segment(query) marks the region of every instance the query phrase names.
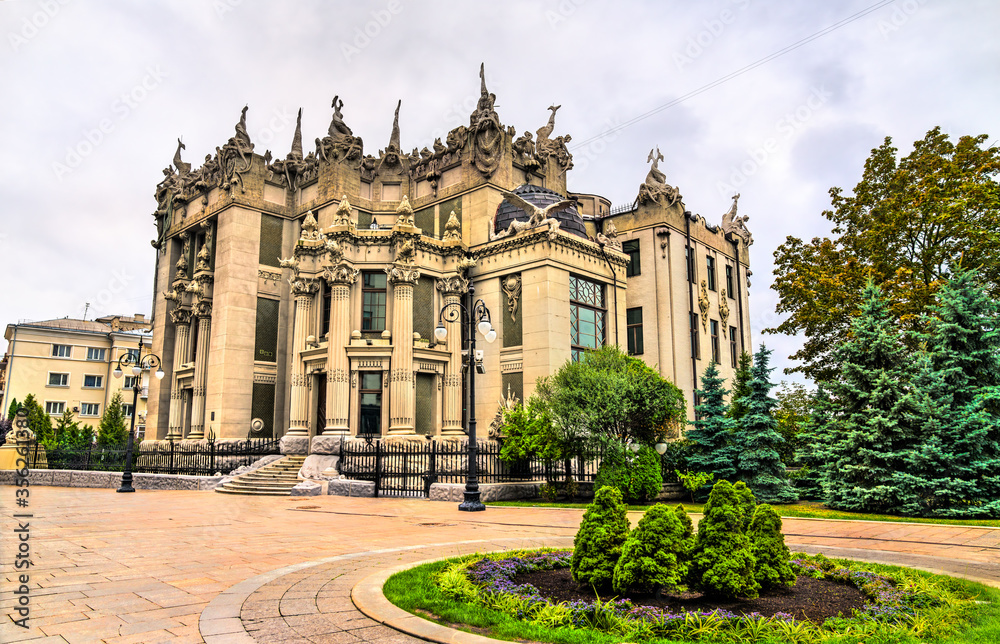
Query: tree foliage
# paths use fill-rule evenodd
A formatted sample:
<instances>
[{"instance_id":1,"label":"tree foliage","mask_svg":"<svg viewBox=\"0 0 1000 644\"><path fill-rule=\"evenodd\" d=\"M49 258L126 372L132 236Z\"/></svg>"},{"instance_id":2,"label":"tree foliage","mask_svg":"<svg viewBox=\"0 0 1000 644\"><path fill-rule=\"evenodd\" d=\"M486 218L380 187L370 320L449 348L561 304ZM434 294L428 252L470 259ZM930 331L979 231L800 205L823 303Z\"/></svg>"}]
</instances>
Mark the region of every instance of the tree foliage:
<instances>
[{"instance_id":1,"label":"tree foliage","mask_svg":"<svg viewBox=\"0 0 1000 644\"><path fill-rule=\"evenodd\" d=\"M612 486L618 488L626 502L640 502L654 499L662 491L663 485L660 456L651 446L641 446L638 452L634 454L628 449L614 443L607 446L605 454L594 482L595 489L605 486Z\"/></svg>"},{"instance_id":2,"label":"tree foliage","mask_svg":"<svg viewBox=\"0 0 1000 644\"><path fill-rule=\"evenodd\" d=\"M750 354L745 351L740 354L736 371L733 378L730 399L730 404L726 412L726 416L732 420L737 421L745 415L747 410L742 401L750 392L748 386L749 381L751 377L750 371L752 366L752 358Z\"/></svg>"},{"instance_id":3,"label":"tree foliage","mask_svg":"<svg viewBox=\"0 0 1000 644\"><path fill-rule=\"evenodd\" d=\"M687 549L691 546L685 535L685 527L674 510L663 504L656 504L645 513L635 529L629 535L622 548L622 554L614 570L613 588L616 593L625 593L630 590L642 592L679 591L687 572Z\"/></svg>"},{"instance_id":4,"label":"tree foliage","mask_svg":"<svg viewBox=\"0 0 1000 644\"><path fill-rule=\"evenodd\" d=\"M27 413L27 420L29 428L34 434L36 440L44 445L49 445L53 443L54 439L54 435L51 417L45 411L33 394L28 394L25 398L21 406Z\"/></svg>"},{"instance_id":5,"label":"tree foliage","mask_svg":"<svg viewBox=\"0 0 1000 644\"><path fill-rule=\"evenodd\" d=\"M828 393L822 384L811 397L810 408L799 438L796 454L796 459L803 469L802 474L794 482L801 498L811 500L823 500L826 494L823 482L827 466L831 463L829 448L832 438L830 434L830 423L833 406Z\"/></svg>"},{"instance_id":6,"label":"tree foliage","mask_svg":"<svg viewBox=\"0 0 1000 644\"><path fill-rule=\"evenodd\" d=\"M593 587L599 590L611 588L615 569L622 552L622 548L630 532L630 527L627 515L627 505L623 504L621 492L617 488L608 486L597 490L593 502L588 505L574 540L574 548L571 560L571 570L574 580L579 584Z\"/></svg>"},{"instance_id":7,"label":"tree foliage","mask_svg":"<svg viewBox=\"0 0 1000 644\"><path fill-rule=\"evenodd\" d=\"M727 598L754 598L758 596L759 586L754 573L756 562L752 553L750 541L743 529L744 511L733 485L724 480L715 483L704 510L704 516L699 523L691 556L689 575L691 585L707 594Z\"/></svg>"},{"instance_id":8,"label":"tree foliage","mask_svg":"<svg viewBox=\"0 0 1000 644\"><path fill-rule=\"evenodd\" d=\"M901 329L920 331L922 314L958 263L979 269L982 280L992 298L1000 298L1000 186L995 179L1000 171L1000 148L985 148L986 135L960 137L956 144L936 126L904 157L897 159L897 150L888 136L869 156L860 181L849 196L839 187L830 188L832 208L822 214L833 223L832 236L805 241L791 236L775 251L775 289L779 296L777 312L790 314L778 327L766 331L805 336L803 348L791 357L802 363L789 371L801 371L816 381L829 380L837 374L835 348L850 338L852 319L861 311L863 286L869 278L883 289L890 304L889 316ZM911 336L910 349L916 349L916 335Z\"/></svg>"},{"instance_id":9,"label":"tree foliage","mask_svg":"<svg viewBox=\"0 0 1000 644\"><path fill-rule=\"evenodd\" d=\"M690 423L695 427L684 435L690 446L685 465L695 471L710 474L717 480L734 478L736 474L735 464L736 454L733 444L733 431L736 423L726 415L727 408L724 399L728 392L724 387L715 362L711 362L702 376L702 389L696 392L695 420Z\"/></svg>"},{"instance_id":10,"label":"tree foliage","mask_svg":"<svg viewBox=\"0 0 1000 644\"><path fill-rule=\"evenodd\" d=\"M83 426L75 419L72 411L67 409L56 422L55 430L55 443L52 447L64 448L78 450L87 448L93 442L93 428L88 425Z\"/></svg>"},{"instance_id":11,"label":"tree foliage","mask_svg":"<svg viewBox=\"0 0 1000 644\"><path fill-rule=\"evenodd\" d=\"M127 439L128 429L126 422L127 418L122 405L121 391L116 391L107 405L99 423L97 441L102 446L121 444Z\"/></svg>"}]
</instances>

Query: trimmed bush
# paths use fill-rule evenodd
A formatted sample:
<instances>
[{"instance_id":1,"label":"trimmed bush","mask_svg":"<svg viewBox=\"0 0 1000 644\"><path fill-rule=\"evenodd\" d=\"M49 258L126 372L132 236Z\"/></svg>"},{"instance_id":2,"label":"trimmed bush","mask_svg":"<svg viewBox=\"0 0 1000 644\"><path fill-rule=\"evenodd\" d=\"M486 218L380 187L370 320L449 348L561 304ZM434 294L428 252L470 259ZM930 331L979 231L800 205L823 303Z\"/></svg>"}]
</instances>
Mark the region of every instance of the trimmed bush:
<instances>
[{"instance_id":1,"label":"trimmed bush","mask_svg":"<svg viewBox=\"0 0 1000 644\"><path fill-rule=\"evenodd\" d=\"M646 512L635 530L630 533L622 549L621 556L614 570L613 589L616 593L625 593L631 590L643 592L677 591L680 587L687 573L687 544L684 536L685 528L675 512L662 504L656 504Z\"/></svg>"},{"instance_id":2,"label":"trimmed bush","mask_svg":"<svg viewBox=\"0 0 1000 644\"><path fill-rule=\"evenodd\" d=\"M743 516L743 521L741 525L741 531L745 533L749 528L751 522L757 505L757 501L755 496L748 486L743 481L739 481L732 485L737 496Z\"/></svg>"},{"instance_id":3,"label":"trimmed bush","mask_svg":"<svg viewBox=\"0 0 1000 644\"><path fill-rule=\"evenodd\" d=\"M683 537L687 543L685 547L688 552L694 546L694 527L693 522L682 505L677 505L674 510L675 513L684 528Z\"/></svg>"},{"instance_id":4,"label":"trimmed bush","mask_svg":"<svg viewBox=\"0 0 1000 644\"><path fill-rule=\"evenodd\" d=\"M691 585L709 595L727 598L756 598L760 589L754 574L756 564L749 539L742 529L744 514L740 498L733 485L723 479L715 484L704 509L704 516L699 524L691 559L689 578Z\"/></svg>"},{"instance_id":5,"label":"trimmed bush","mask_svg":"<svg viewBox=\"0 0 1000 644\"><path fill-rule=\"evenodd\" d=\"M616 487L606 486L597 490L593 503L588 505L575 538L571 566L572 576L578 584L592 586L599 590L606 590L612 586L615 568L621 555L622 547L628 537L630 528L627 516L627 505L623 504L621 492Z\"/></svg>"},{"instance_id":6,"label":"trimmed bush","mask_svg":"<svg viewBox=\"0 0 1000 644\"><path fill-rule=\"evenodd\" d=\"M603 462L595 479L595 488L606 486L616 487L622 494L623 500L627 502L654 500L662 490L663 484L659 454L652 447L644 446L633 457L622 451L618 453L609 453Z\"/></svg>"},{"instance_id":7,"label":"trimmed bush","mask_svg":"<svg viewBox=\"0 0 1000 644\"><path fill-rule=\"evenodd\" d=\"M779 586L791 586L795 584L796 576L790 564L790 552L785 544L781 529L782 525L781 518L769 504L763 504L756 507L750 526L748 535L751 543L751 551L756 561L755 578L761 589L765 590Z\"/></svg>"}]
</instances>

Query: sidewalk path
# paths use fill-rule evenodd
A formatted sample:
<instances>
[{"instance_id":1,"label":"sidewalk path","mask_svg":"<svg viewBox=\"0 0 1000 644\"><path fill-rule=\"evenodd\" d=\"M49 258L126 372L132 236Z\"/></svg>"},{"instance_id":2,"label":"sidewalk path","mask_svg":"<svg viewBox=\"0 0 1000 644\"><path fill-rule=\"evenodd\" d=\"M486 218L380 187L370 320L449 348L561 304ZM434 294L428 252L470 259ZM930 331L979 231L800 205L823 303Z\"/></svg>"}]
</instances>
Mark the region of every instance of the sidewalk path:
<instances>
[{"instance_id":1,"label":"sidewalk path","mask_svg":"<svg viewBox=\"0 0 1000 644\"><path fill-rule=\"evenodd\" d=\"M571 541L583 511L536 508L490 508L484 513L458 513L455 504L403 499L244 497L201 492L141 491L127 495L104 489L41 487L30 488L30 629L21 629L5 616L0 626L1 642L239 642L256 630L260 642L390 642L417 641L368 621L350 603L349 593L355 582L382 567L469 551L506 547L525 539L532 544L561 544ZM791 548L894 562L980 578L1000 585L1000 529L788 519L784 527ZM18 575L12 565L16 551L13 486L0 486L3 572L0 578L0 614L11 615L17 602ZM324 622L309 632L307 616L343 612L331 628ZM232 598L243 595L238 615L233 615ZM294 631L283 631L275 618Z\"/></svg>"}]
</instances>

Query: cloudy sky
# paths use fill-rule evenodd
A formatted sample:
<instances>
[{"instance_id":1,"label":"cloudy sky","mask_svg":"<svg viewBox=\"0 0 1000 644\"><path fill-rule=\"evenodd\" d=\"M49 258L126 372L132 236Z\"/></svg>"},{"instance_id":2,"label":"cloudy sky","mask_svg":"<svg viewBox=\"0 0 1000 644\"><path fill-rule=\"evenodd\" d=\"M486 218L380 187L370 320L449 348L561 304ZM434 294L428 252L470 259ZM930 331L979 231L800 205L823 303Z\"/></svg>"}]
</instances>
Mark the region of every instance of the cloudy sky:
<instances>
[{"instance_id":1,"label":"cloudy sky","mask_svg":"<svg viewBox=\"0 0 1000 644\"><path fill-rule=\"evenodd\" d=\"M371 2L216 0L117 2L77 0L7 0L0 3L2 91L0 100L0 252L5 270L0 295L0 324L57 317L107 314L150 313L152 292L154 188L172 157L178 136L187 144L184 159L195 166L230 137L244 103L249 105L248 128L258 152L288 153L297 109L302 106L305 145L326 133L334 94L344 99L343 116L371 153L388 142L396 100L403 99L400 120L403 148L424 147L467 119L478 98L480 61L503 124L532 132L545 123L550 104L561 104L554 135L571 134L576 168L569 173L570 190L604 195L617 205L633 201L647 171L647 153L658 144L668 182L679 187L687 208L718 224L736 190L753 234L751 308L754 342L767 341L780 368L798 344L795 338L760 335L777 321L770 284L774 249L789 235L809 238L830 232L821 212L828 206L830 186L854 187L870 151L889 135L904 153L935 124L953 136L987 133L996 142L1000 99L1000 5L993 0L865 0L832 2L556 0L494 2L378 0Z\"/></svg>"}]
</instances>

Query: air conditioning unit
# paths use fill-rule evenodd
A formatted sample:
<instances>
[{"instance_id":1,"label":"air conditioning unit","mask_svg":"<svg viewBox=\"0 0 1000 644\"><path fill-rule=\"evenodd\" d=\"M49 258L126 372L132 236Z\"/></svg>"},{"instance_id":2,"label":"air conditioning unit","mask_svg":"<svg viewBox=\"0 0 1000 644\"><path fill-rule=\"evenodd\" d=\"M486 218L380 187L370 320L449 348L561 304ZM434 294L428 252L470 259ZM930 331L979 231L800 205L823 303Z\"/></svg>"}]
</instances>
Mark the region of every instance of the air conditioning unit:
<instances>
[{"instance_id":1,"label":"air conditioning unit","mask_svg":"<svg viewBox=\"0 0 1000 644\"><path fill-rule=\"evenodd\" d=\"M77 413L79 413L79 407L75 406L72 408L72 412Z\"/></svg>"}]
</instances>

